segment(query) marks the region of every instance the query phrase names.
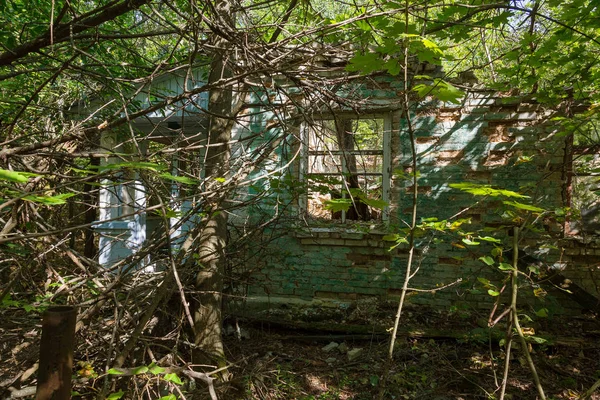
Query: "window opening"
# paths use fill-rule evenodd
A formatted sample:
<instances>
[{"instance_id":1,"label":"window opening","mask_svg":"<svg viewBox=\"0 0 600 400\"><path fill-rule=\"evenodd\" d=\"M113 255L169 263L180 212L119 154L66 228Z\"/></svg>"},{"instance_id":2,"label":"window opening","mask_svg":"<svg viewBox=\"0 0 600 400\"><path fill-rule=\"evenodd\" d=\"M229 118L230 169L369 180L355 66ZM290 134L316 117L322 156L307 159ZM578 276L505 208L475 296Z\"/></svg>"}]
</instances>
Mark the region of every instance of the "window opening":
<instances>
[{"instance_id":1,"label":"window opening","mask_svg":"<svg viewBox=\"0 0 600 400\"><path fill-rule=\"evenodd\" d=\"M301 169L301 179L307 184L307 196L301 203L303 214L312 219L346 221L380 221L388 219L388 212L390 157L390 119L385 117L363 118L335 118L317 121L303 128L303 161Z\"/></svg>"},{"instance_id":2,"label":"window opening","mask_svg":"<svg viewBox=\"0 0 600 400\"><path fill-rule=\"evenodd\" d=\"M598 121L593 118L581 124L571 137L567 139L567 153L565 161L570 167L566 181L566 205L572 207L573 212L566 225L566 234L583 236L600 234L600 155L598 151L600 144L600 130L598 126Z\"/></svg>"},{"instance_id":3,"label":"window opening","mask_svg":"<svg viewBox=\"0 0 600 400\"><path fill-rule=\"evenodd\" d=\"M600 173L600 155L596 154L576 154L576 158L573 162L573 175L571 179L572 194L571 205L578 215L571 227L572 231L571 233L580 234L596 235L600 234Z\"/></svg>"}]
</instances>

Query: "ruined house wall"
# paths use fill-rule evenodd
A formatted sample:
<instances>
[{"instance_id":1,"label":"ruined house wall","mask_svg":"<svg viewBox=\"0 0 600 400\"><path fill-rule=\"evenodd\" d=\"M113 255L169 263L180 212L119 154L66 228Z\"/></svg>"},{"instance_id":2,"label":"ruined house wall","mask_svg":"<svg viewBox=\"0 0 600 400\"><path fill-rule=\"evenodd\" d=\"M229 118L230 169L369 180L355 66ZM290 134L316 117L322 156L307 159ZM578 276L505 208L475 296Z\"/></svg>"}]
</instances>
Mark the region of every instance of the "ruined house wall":
<instances>
[{"instance_id":1,"label":"ruined house wall","mask_svg":"<svg viewBox=\"0 0 600 400\"><path fill-rule=\"evenodd\" d=\"M529 203L550 210L563 206L563 179L564 139L556 136L559 130L551 114L533 101L500 95L487 91L470 91L461 105L441 104L426 100L413 115L418 155L419 185L418 216L445 219L462 212L461 217L471 217L473 229L498 227L504 207L498 198L477 198L449 187L449 183L472 182L512 190L531 196ZM316 227L300 223L275 242L270 256L261 260L262 271L254 274L248 293L250 303L297 303L340 304L368 297L393 300L400 294L407 261L407 248L390 249L392 243L382 240L385 232L375 233L369 230L368 224L342 227L338 225ZM495 299L487 294L487 290L477 278L482 277L500 285L506 274L477 260L483 255L489 254L490 246L466 246L458 239L439 235L443 241L421 240L415 265L420 269L409 285L414 288L431 289L462 280L459 284L435 293L415 292L408 298L411 303L447 307L489 308ZM540 248L541 240L558 239L563 231L559 222L547 218L542 232L528 232L520 245L527 252L554 268L564 268L569 261L567 272L587 287L594 287L587 268L589 259L581 256L588 250L550 248ZM391 184L391 220L388 228L393 232L410 220L411 196L411 182L396 175ZM401 111L397 108L392 114L392 169L410 173L410 149L405 121L401 117ZM545 284L543 295L534 296L533 287L525 286L522 293L534 310L542 308L559 313L580 308L563 292ZM393 104L401 95L401 84L390 79L378 81L377 89L369 92L373 104ZM494 233L496 237L510 242L509 228ZM590 253L600 261L600 244Z\"/></svg>"}]
</instances>

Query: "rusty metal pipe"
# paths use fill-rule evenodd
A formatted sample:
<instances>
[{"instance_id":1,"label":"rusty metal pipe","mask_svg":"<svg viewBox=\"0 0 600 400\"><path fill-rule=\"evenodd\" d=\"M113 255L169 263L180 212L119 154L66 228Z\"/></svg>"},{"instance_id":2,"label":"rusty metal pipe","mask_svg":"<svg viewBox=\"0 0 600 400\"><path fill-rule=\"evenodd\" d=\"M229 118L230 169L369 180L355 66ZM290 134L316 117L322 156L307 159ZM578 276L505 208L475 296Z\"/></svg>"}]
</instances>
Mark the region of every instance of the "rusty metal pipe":
<instances>
[{"instance_id":1,"label":"rusty metal pipe","mask_svg":"<svg viewBox=\"0 0 600 400\"><path fill-rule=\"evenodd\" d=\"M75 328L77 312L76 307L66 306L54 306L47 309L42 318L42 335L41 340L37 390L35 400L67 400L71 398L71 378L73 366L73 357Z\"/></svg>"}]
</instances>

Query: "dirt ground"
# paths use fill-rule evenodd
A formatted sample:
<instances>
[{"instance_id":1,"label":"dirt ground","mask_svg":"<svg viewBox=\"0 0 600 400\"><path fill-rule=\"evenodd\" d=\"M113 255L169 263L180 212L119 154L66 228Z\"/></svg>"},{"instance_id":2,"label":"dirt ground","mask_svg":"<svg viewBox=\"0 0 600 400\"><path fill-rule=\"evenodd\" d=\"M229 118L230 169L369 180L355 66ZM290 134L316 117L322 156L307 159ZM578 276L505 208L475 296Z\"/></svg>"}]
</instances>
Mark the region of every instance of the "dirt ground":
<instances>
[{"instance_id":1,"label":"dirt ground","mask_svg":"<svg viewBox=\"0 0 600 400\"><path fill-rule=\"evenodd\" d=\"M220 400L253 399L346 399L367 400L376 398L382 387L381 373L388 353L388 338L382 326L389 326L392 312L371 307L351 310L342 318L321 318L316 323L313 315L305 314L305 321L290 320L287 315L259 315L255 318L230 318L226 323L225 349L229 365L229 381L216 381L215 388ZM500 345L502 335L482 327L476 314L445 314L420 308L407 311L398 339L383 395L383 399L498 399L505 354ZM566 319L555 318L532 322L526 327L534 361L548 399L577 399L600 378L600 325L596 316L589 314ZM194 385L182 374L166 379L167 375L138 370L133 376L106 375L106 355L114 325L108 314L77 333L73 382L74 398L95 398L102 392L114 399L159 398L165 400L210 398L206 386L200 381ZM16 390L35 387L40 324L39 316L17 309L2 309L0 313L0 399L9 398ZM159 365L166 368L185 368L189 359L189 344L182 329L176 327L160 335L146 334L142 336L128 367ZM538 395L522 352L515 343L511 360L506 399L537 399ZM345 331L361 331L344 335L344 323L353 328ZM600 393L595 393L591 399L600 399Z\"/></svg>"}]
</instances>

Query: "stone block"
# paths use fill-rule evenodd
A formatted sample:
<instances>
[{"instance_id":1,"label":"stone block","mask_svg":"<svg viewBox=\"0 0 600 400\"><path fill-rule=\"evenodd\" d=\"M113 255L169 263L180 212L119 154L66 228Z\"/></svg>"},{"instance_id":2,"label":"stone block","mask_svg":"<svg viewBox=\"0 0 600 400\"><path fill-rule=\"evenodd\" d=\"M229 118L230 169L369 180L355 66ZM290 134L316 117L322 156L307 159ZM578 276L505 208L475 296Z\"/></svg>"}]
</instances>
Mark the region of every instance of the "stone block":
<instances>
[{"instance_id":1,"label":"stone block","mask_svg":"<svg viewBox=\"0 0 600 400\"><path fill-rule=\"evenodd\" d=\"M342 246L345 244L343 239L325 238L314 238L312 239L301 239L301 244L314 245L314 244L323 245L338 246Z\"/></svg>"},{"instance_id":2,"label":"stone block","mask_svg":"<svg viewBox=\"0 0 600 400\"><path fill-rule=\"evenodd\" d=\"M518 97L502 97L496 98L495 103L495 105L501 106L512 105L517 105L521 104L523 100L522 98L517 96Z\"/></svg>"},{"instance_id":3,"label":"stone block","mask_svg":"<svg viewBox=\"0 0 600 400\"><path fill-rule=\"evenodd\" d=\"M340 238L343 239L360 240L364 239L364 233L356 232L345 232L340 234Z\"/></svg>"},{"instance_id":4,"label":"stone block","mask_svg":"<svg viewBox=\"0 0 600 400\"><path fill-rule=\"evenodd\" d=\"M492 112L485 114L484 119L488 121L505 120L512 120L516 119L517 115L517 113L511 112Z\"/></svg>"},{"instance_id":5,"label":"stone block","mask_svg":"<svg viewBox=\"0 0 600 400\"><path fill-rule=\"evenodd\" d=\"M492 97L480 97L478 98L472 98L467 100L466 104L470 106L481 107L487 110L490 108L488 107L496 104L496 98Z\"/></svg>"}]
</instances>

